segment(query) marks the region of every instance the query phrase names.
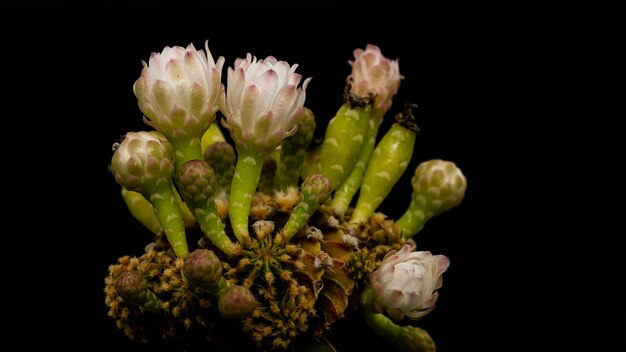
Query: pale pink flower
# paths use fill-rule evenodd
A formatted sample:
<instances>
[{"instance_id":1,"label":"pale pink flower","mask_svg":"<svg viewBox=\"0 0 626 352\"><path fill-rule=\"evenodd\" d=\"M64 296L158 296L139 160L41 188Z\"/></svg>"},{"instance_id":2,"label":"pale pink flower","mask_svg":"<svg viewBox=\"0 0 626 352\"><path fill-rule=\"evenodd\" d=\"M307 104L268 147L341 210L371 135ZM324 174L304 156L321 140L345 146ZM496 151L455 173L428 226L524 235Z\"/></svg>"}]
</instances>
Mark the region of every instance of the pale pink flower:
<instances>
[{"instance_id":1,"label":"pale pink flower","mask_svg":"<svg viewBox=\"0 0 626 352\"><path fill-rule=\"evenodd\" d=\"M205 44L206 53L202 50L196 50L192 43L185 48L179 46L165 47L161 53L152 53L148 63L143 62L144 67L140 76L136 81L133 88L141 110L145 115L144 122L163 134L171 141L180 138L189 139L195 137L201 137L215 119L215 115L218 110L218 97L223 88L221 77L224 58L220 56L216 62L208 49L208 40Z\"/></svg>"},{"instance_id":2,"label":"pale pink flower","mask_svg":"<svg viewBox=\"0 0 626 352\"><path fill-rule=\"evenodd\" d=\"M298 64L291 66L286 61L279 61L270 56L263 60L259 60L248 53L245 59L238 58L233 67L228 69L226 92L220 96L220 108L225 117L221 123L228 129L238 148L250 148L265 151L269 151L279 146L283 139L295 133L298 119L305 100L305 90L311 78L304 80L302 86L298 88L302 75L295 73Z\"/></svg>"},{"instance_id":3,"label":"pale pink flower","mask_svg":"<svg viewBox=\"0 0 626 352\"><path fill-rule=\"evenodd\" d=\"M141 131L139 132L128 132L121 143L114 152L111 163L111 170L117 183L130 190L140 192L171 182L171 178L174 171L173 160L173 149L171 144L167 141L163 135L155 131Z\"/></svg>"},{"instance_id":4,"label":"pale pink flower","mask_svg":"<svg viewBox=\"0 0 626 352\"><path fill-rule=\"evenodd\" d=\"M406 317L416 320L424 316L434 309L438 294L437 290L442 286L442 275L449 266L449 259L442 255L433 255L427 251L411 251L415 248L407 243L399 251L390 251L384 258L377 270L372 273L370 278L375 302L374 307L380 312L386 312L388 316L398 321Z\"/></svg>"},{"instance_id":5,"label":"pale pink flower","mask_svg":"<svg viewBox=\"0 0 626 352\"><path fill-rule=\"evenodd\" d=\"M383 56L378 46L372 44L368 44L365 50L359 48L354 50L355 61L348 61L352 66L352 72L348 79L351 84L351 93L361 97L368 96L370 92L376 95L374 108L385 112L392 106L392 99L399 89L400 80L404 78L400 73L398 60L390 60Z\"/></svg>"}]
</instances>

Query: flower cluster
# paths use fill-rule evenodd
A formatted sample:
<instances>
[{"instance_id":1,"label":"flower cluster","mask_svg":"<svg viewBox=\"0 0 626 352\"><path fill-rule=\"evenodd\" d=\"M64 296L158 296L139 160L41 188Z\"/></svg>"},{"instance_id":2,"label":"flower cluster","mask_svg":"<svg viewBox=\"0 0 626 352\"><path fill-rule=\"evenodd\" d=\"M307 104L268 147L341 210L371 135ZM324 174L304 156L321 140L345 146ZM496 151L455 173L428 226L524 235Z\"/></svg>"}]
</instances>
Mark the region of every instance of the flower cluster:
<instances>
[{"instance_id":1,"label":"flower cluster","mask_svg":"<svg viewBox=\"0 0 626 352\"><path fill-rule=\"evenodd\" d=\"M330 343L323 337L338 319L352 319L359 310L367 324L396 350L434 350L434 343L426 331L403 323L403 318L418 319L433 311L449 262L448 257L415 250L414 238L429 219L459 205L465 194L466 179L454 163L442 160L424 161L414 172L412 197L407 197L405 214L396 222L376 210L406 170L412 157L418 128L413 114L416 106L407 102L392 126L379 140L378 133L385 114L391 109L402 78L398 60L387 59L375 44L354 50L343 103L326 127L322 144L311 144L316 126L314 112L304 105L310 80L295 72L298 66L269 56L261 60L249 53L228 68L226 82L222 83L223 56L215 60L206 42L204 50L174 46L152 54L133 87L146 124L154 131L129 131L115 149L110 168L131 214L155 235L141 257L122 257L110 269L104 285L109 314L128 337L148 342L163 338L188 342L192 340L266 350L295 348L297 342L313 347ZM228 131L234 145L229 144L222 131Z\"/></svg>"}]
</instances>

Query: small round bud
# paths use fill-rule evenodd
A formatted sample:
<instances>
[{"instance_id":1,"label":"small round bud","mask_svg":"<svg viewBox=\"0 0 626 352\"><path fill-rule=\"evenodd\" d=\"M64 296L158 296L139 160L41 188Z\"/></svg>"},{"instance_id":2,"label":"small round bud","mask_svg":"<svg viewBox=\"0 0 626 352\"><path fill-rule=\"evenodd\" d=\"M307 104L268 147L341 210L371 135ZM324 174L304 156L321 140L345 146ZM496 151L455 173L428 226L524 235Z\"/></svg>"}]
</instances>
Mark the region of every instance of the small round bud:
<instances>
[{"instance_id":1,"label":"small round bud","mask_svg":"<svg viewBox=\"0 0 626 352\"><path fill-rule=\"evenodd\" d=\"M186 258L183 267L183 274L192 284L202 287L209 288L218 285L222 276L222 267L220 261L215 254L211 250L197 249Z\"/></svg>"},{"instance_id":2,"label":"small round bud","mask_svg":"<svg viewBox=\"0 0 626 352\"><path fill-rule=\"evenodd\" d=\"M257 306L257 302L251 291L246 287L237 285L233 285L223 291L220 295L218 301L218 308L221 315L228 320L236 321L240 321L251 315Z\"/></svg>"}]
</instances>

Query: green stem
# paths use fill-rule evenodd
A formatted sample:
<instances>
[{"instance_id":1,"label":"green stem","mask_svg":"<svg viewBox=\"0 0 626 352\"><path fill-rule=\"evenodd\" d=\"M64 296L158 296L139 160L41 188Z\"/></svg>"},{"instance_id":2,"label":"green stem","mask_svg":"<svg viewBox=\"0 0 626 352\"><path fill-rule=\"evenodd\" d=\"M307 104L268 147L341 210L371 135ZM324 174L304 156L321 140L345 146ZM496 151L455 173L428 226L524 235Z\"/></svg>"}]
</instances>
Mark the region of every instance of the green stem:
<instances>
[{"instance_id":1,"label":"green stem","mask_svg":"<svg viewBox=\"0 0 626 352\"><path fill-rule=\"evenodd\" d=\"M333 189L336 189L349 175L356 162L363 145L364 139L369 126L370 106L359 106L353 107L348 103L344 103L333 118L329 122L321 148L320 153L320 161L321 173L325 175L330 181Z\"/></svg>"},{"instance_id":2,"label":"green stem","mask_svg":"<svg viewBox=\"0 0 626 352\"><path fill-rule=\"evenodd\" d=\"M354 196L360 187L363 179L363 175L370 159L375 146L376 139L382 120L382 115L380 115L380 110L372 109L369 123L370 125L365 135L364 144L360 152L356 163L348 177L336 190L331 206L332 210L337 214L342 215L346 212Z\"/></svg>"},{"instance_id":3,"label":"green stem","mask_svg":"<svg viewBox=\"0 0 626 352\"><path fill-rule=\"evenodd\" d=\"M361 302L364 306L363 310L365 321L376 334L382 338L388 343L397 351L436 352L436 347L434 342L428 333L424 330L410 325L404 326L397 325L390 319L382 314L374 312L372 305L373 301L371 289L368 285L362 293Z\"/></svg>"},{"instance_id":4,"label":"green stem","mask_svg":"<svg viewBox=\"0 0 626 352\"><path fill-rule=\"evenodd\" d=\"M257 151L246 151L239 153L232 184L229 199L229 216L234 233L239 242L243 243L243 238L249 236L248 222L252 199L258 185L264 160L268 153L261 153Z\"/></svg>"},{"instance_id":5,"label":"green stem","mask_svg":"<svg viewBox=\"0 0 626 352\"><path fill-rule=\"evenodd\" d=\"M193 137L189 138L177 138L171 141L170 141L174 149L175 158L174 158L175 170L179 170L186 161L193 160L202 160L201 139L200 137Z\"/></svg>"},{"instance_id":6,"label":"green stem","mask_svg":"<svg viewBox=\"0 0 626 352\"><path fill-rule=\"evenodd\" d=\"M282 230L283 237L285 241L289 241L304 225L308 220L313 213L309 211L307 203L301 202L294 209L290 216L288 222L284 226Z\"/></svg>"},{"instance_id":7,"label":"green stem","mask_svg":"<svg viewBox=\"0 0 626 352\"><path fill-rule=\"evenodd\" d=\"M223 277L221 277L219 283L216 285L212 287L207 289L208 292L214 296L218 298L223 293L225 289L229 288L232 284Z\"/></svg>"},{"instance_id":8,"label":"green stem","mask_svg":"<svg viewBox=\"0 0 626 352\"><path fill-rule=\"evenodd\" d=\"M215 203L213 199L210 199L204 208L195 208L194 211L202 231L212 243L227 255L232 255L235 245L227 235L224 229L224 225L219 217Z\"/></svg>"},{"instance_id":9,"label":"green stem","mask_svg":"<svg viewBox=\"0 0 626 352\"><path fill-rule=\"evenodd\" d=\"M172 184L169 182L160 186L152 193L146 196L154 207L155 214L164 231L169 242L177 256L185 258L189 253L186 238L185 228L180 208L176 198L172 190Z\"/></svg>"},{"instance_id":10,"label":"green stem","mask_svg":"<svg viewBox=\"0 0 626 352\"><path fill-rule=\"evenodd\" d=\"M326 200L330 196L331 188L330 181L322 174L308 176L302 183L301 188L302 199L297 205L291 214L281 233L285 241L289 241L293 235L294 235L306 224L308 220L313 214Z\"/></svg>"},{"instance_id":11,"label":"green stem","mask_svg":"<svg viewBox=\"0 0 626 352\"><path fill-rule=\"evenodd\" d=\"M424 225L429 218L428 218L422 210L415 207L413 200L410 206L406 211L396 222L402 232L403 236L406 238L412 237L418 233L423 229Z\"/></svg>"},{"instance_id":12,"label":"green stem","mask_svg":"<svg viewBox=\"0 0 626 352\"><path fill-rule=\"evenodd\" d=\"M395 123L383 137L373 152L364 174L359 196L350 223L353 224L362 224L366 222L391 191L393 187L400 178L408 166L413 153L416 136L416 130L407 127L402 123Z\"/></svg>"}]
</instances>

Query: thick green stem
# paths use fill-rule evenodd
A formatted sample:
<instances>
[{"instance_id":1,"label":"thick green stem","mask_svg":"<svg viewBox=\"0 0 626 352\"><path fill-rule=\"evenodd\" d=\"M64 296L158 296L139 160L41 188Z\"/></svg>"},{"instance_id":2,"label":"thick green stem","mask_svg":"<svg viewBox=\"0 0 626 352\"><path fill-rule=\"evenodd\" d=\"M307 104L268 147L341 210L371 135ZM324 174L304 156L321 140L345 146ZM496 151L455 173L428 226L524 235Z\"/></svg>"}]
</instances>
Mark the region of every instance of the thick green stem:
<instances>
[{"instance_id":1,"label":"thick green stem","mask_svg":"<svg viewBox=\"0 0 626 352\"><path fill-rule=\"evenodd\" d=\"M170 141L174 149L174 158L175 170L179 170L186 161L193 160L202 160L201 137L192 137L190 138L178 138Z\"/></svg>"},{"instance_id":2,"label":"thick green stem","mask_svg":"<svg viewBox=\"0 0 626 352\"><path fill-rule=\"evenodd\" d=\"M363 224L370 217L391 191L393 187L400 178L408 166L413 153L416 136L416 130L413 128L408 128L404 123L395 123L383 137L373 152L369 163L364 174L359 197L350 221L351 224Z\"/></svg>"},{"instance_id":3,"label":"thick green stem","mask_svg":"<svg viewBox=\"0 0 626 352\"><path fill-rule=\"evenodd\" d=\"M329 122L321 148L320 153L320 161L321 173L325 175L330 181L333 189L336 189L349 175L357 160L359 153L362 148L367 130L369 126L370 106L359 106L353 107L348 103L344 103L338 111L333 119Z\"/></svg>"},{"instance_id":4,"label":"thick green stem","mask_svg":"<svg viewBox=\"0 0 626 352\"><path fill-rule=\"evenodd\" d=\"M426 352L436 352L436 347L434 342L428 333L424 330L410 325L404 326L397 325L389 318L382 314L374 312L372 305L373 301L371 289L368 285L362 293L361 302L364 305L363 310L366 323L371 327L373 331L393 347L393 349L399 352L407 351Z\"/></svg>"},{"instance_id":5,"label":"thick green stem","mask_svg":"<svg viewBox=\"0 0 626 352\"><path fill-rule=\"evenodd\" d=\"M160 186L152 193L145 197L150 201L154 208L155 214L164 231L169 242L177 256L184 258L188 256L188 248L186 238L185 228L180 208L176 198L172 190L172 183L168 183Z\"/></svg>"},{"instance_id":6,"label":"thick green stem","mask_svg":"<svg viewBox=\"0 0 626 352\"><path fill-rule=\"evenodd\" d=\"M250 210L253 196L258 185L264 160L267 154L254 151L249 152L241 152L239 153L232 184L229 199L229 216L234 233L239 242L243 243L243 238L249 236L249 231L248 227Z\"/></svg>"},{"instance_id":7,"label":"thick green stem","mask_svg":"<svg viewBox=\"0 0 626 352\"><path fill-rule=\"evenodd\" d=\"M402 232L403 236L406 238L412 237L418 233L423 229L424 225L429 218L425 214L421 209L416 208L413 201L407 210L396 222Z\"/></svg>"},{"instance_id":8,"label":"thick green stem","mask_svg":"<svg viewBox=\"0 0 626 352\"><path fill-rule=\"evenodd\" d=\"M331 207L336 214L342 215L347 211L354 196L360 187L363 179L363 175L370 159L375 146L376 139L382 120L382 116L380 110L372 109L371 116L369 123L370 125L366 133L364 144L360 152L356 163L347 179L338 187L335 193Z\"/></svg>"}]
</instances>

